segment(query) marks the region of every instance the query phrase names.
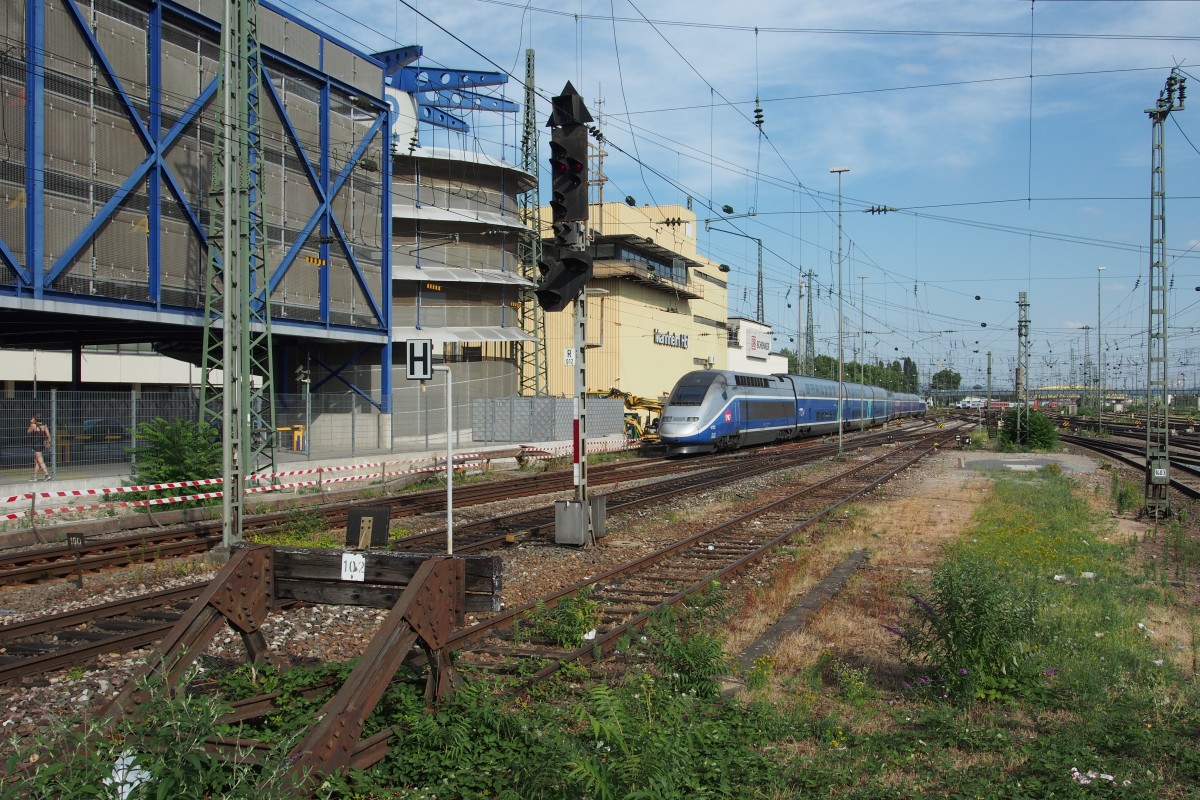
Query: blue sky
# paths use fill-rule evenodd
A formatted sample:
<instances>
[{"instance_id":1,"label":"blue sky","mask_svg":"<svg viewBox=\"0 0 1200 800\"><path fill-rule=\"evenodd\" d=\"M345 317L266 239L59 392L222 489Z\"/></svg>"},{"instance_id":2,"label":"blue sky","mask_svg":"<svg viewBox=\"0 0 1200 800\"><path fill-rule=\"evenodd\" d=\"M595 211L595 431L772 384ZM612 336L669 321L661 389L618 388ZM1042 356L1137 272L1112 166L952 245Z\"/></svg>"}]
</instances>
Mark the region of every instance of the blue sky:
<instances>
[{"instance_id":1,"label":"blue sky","mask_svg":"<svg viewBox=\"0 0 1200 800\"><path fill-rule=\"evenodd\" d=\"M691 202L701 220L728 204L739 217L719 226L765 240L765 318L776 329L775 347L796 347L798 273L813 270L817 352L836 355L837 320L838 182L830 167L849 166L842 183L844 327L848 359L858 343L861 318L867 355L888 360L910 354L925 374L947 366L963 374L967 385L984 382L987 352L992 351L995 385L1010 385L1017 347L1018 292L1029 293L1034 383L1077 380L1086 347L1096 359L1099 322L1108 385L1138 387L1145 381L1150 221L1151 108L1174 65L1185 71L1191 92L1200 93L1200 3L970 0L851 0L839 3L770 0L718 3L675 0L456 0L344 0L338 3L292 0L276 4L367 51L420 43L427 65L512 72L505 96L521 102L525 48L536 49L540 121L547 116L547 101L569 79L603 118L608 147L606 200L633 196L639 204ZM1200 380L1200 101L1169 117L1165 129L1171 375L1192 386ZM701 230L701 252L731 266L730 315L756 314L756 246L749 238ZM519 120L473 117L473 137L441 135L431 143L512 154ZM763 110L762 136L753 123L756 96ZM863 213L873 205L896 208L887 214Z\"/></svg>"}]
</instances>

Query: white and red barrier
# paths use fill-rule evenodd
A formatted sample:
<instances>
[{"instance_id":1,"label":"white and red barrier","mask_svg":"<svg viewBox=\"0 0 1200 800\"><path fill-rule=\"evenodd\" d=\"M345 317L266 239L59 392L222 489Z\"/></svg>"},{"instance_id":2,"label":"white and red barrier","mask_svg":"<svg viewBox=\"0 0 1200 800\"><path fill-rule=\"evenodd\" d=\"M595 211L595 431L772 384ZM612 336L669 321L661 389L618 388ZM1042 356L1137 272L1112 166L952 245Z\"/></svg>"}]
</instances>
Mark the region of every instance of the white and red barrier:
<instances>
[{"instance_id":1,"label":"white and red barrier","mask_svg":"<svg viewBox=\"0 0 1200 800\"><path fill-rule=\"evenodd\" d=\"M573 443L551 447L544 447L524 446L518 456L521 460L547 460L571 456L574 449ZM640 442L636 440L619 440L603 439L589 441L587 445L587 454L592 454L604 452L618 452L640 448Z\"/></svg>"},{"instance_id":2,"label":"white and red barrier","mask_svg":"<svg viewBox=\"0 0 1200 800\"><path fill-rule=\"evenodd\" d=\"M1 514L0 519L11 520L69 513L175 504L187 501L220 498L224 491L195 493L149 499L121 500L90 504L37 507L39 501L54 503L66 498L103 497L115 495L221 485L222 477L190 481L102 488L35 491L0 498L0 505L12 505L27 501L31 506L26 510ZM246 485L243 494L255 494L315 486L321 491L328 485L364 480L380 480L424 473L445 472L445 459L425 466L388 471L390 466L419 463L423 459L386 462L367 462L355 464L326 466L270 473L258 473L244 477L247 484L273 481L267 485ZM459 472L486 465L486 460L458 461L459 458L482 459L483 453L458 454L451 468ZM277 484L276 479L314 474L316 478ZM362 474L327 478L326 473L360 471L371 470Z\"/></svg>"}]
</instances>

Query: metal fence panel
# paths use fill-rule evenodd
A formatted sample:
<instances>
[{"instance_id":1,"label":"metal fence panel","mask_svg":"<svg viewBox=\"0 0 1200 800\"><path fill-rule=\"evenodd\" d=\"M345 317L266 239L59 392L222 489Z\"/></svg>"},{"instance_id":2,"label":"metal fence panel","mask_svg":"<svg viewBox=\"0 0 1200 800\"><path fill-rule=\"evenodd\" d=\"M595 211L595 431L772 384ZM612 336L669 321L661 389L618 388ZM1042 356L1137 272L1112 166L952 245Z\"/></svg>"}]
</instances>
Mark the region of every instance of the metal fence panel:
<instances>
[{"instance_id":1,"label":"metal fence panel","mask_svg":"<svg viewBox=\"0 0 1200 800\"><path fill-rule=\"evenodd\" d=\"M136 430L139 424L156 419L198 418L195 394L187 390L171 392L97 391L15 391L0 398L0 474L18 480L22 470L32 471L32 443L26 429L33 414L38 414L51 432L51 447L43 456L53 476L57 478L96 473L115 473L128 474L132 472L131 448L137 445Z\"/></svg>"},{"instance_id":2,"label":"metal fence panel","mask_svg":"<svg viewBox=\"0 0 1200 800\"><path fill-rule=\"evenodd\" d=\"M33 471L33 448L27 430L31 416L36 412L50 429L52 445L42 456L55 479L108 475L124 477L136 474L131 449L138 445L137 426L155 419L199 419L197 388L182 387L173 391L153 392L117 391L14 391L0 397L0 483L26 482ZM447 415L445 386L432 381L427 387L407 386L395 393L392 414L382 413L376 405L360 395L319 393L277 395L275 442L277 467L286 470L288 462L362 457L382 454L444 452L447 445ZM461 449L475 443L532 443L572 440L573 402L572 398L528 397L472 398L455 383L450 429L453 448ZM597 438L623 433L623 401L598 397L588 401L588 435Z\"/></svg>"},{"instance_id":3,"label":"metal fence panel","mask_svg":"<svg viewBox=\"0 0 1200 800\"><path fill-rule=\"evenodd\" d=\"M573 437L574 402L573 398L541 397L476 398L471 404L471 426L473 441L483 443L528 443L552 441L570 441ZM588 400L588 438L622 434L624 430L624 404L620 399L598 398Z\"/></svg>"}]
</instances>

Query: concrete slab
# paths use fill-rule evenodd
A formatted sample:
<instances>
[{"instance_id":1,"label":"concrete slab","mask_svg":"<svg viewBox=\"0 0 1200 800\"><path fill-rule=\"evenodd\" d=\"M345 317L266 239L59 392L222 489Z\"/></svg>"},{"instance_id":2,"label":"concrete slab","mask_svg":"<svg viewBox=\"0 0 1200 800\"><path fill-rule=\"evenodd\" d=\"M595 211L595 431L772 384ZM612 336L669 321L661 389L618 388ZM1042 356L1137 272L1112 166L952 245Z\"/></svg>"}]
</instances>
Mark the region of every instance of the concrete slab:
<instances>
[{"instance_id":1,"label":"concrete slab","mask_svg":"<svg viewBox=\"0 0 1200 800\"><path fill-rule=\"evenodd\" d=\"M975 454L964 454L959 456L959 468L981 471L988 470L1035 471L1056 463L1064 472L1077 473L1090 473L1096 471L1098 465L1094 459L1076 454L1058 453L1035 454L1023 453L1006 454L1002 453L981 453Z\"/></svg>"}]
</instances>

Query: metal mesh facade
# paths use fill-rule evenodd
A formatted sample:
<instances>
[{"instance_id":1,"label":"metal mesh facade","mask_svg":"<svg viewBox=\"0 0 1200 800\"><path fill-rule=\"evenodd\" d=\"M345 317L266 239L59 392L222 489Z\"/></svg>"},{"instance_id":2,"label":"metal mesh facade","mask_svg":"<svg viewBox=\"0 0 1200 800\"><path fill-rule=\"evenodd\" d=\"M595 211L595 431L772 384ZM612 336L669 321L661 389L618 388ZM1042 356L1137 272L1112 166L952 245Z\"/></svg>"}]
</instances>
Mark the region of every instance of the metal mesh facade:
<instances>
[{"instance_id":1,"label":"metal mesh facade","mask_svg":"<svg viewBox=\"0 0 1200 800\"><path fill-rule=\"evenodd\" d=\"M51 279L35 289L192 311L203 307L213 143L219 127L215 118L219 31L172 14L169 6L106 0L10 0L0 24L0 156L0 239L22 268L31 256L30 230L41 240L40 271ZM278 283L271 296L274 318L386 331L387 251L384 240L384 156L388 134L380 119L382 91L382 68L273 10L263 8L261 34L270 93L262 99L265 168L262 193L267 235L267 257ZM44 16L42 95L27 97L37 84L26 37L26 18L33 9ZM31 113L44 122L34 126L43 152L38 164L28 163L36 148L25 142ZM17 268L0 260L0 282L27 289ZM222 4L208 0L184 4L219 19ZM297 65L325 64L325 72L308 72L272 56L272 49L294 59ZM41 194L40 214L26 215L27 203Z\"/></svg>"}]
</instances>

